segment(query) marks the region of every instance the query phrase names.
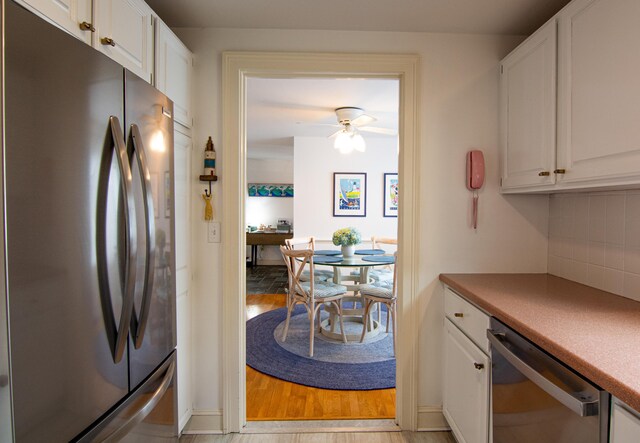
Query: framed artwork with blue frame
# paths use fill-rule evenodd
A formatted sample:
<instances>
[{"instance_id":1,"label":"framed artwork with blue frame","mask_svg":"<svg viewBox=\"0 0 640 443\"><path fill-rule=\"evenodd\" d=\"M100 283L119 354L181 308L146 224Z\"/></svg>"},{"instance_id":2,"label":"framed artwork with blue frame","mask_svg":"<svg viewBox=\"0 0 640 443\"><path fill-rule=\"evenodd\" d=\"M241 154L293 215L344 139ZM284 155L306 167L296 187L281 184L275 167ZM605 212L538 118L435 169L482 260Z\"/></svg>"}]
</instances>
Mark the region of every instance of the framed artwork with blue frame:
<instances>
[{"instance_id":1,"label":"framed artwork with blue frame","mask_svg":"<svg viewBox=\"0 0 640 443\"><path fill-rule=\"evenodd\" d=\"M333 188L333 217L366 217L367 181L367 173L353 173L337 172L333 174L334 179Z\"/></svg>"},{"instance_id":2,"label":"framed artwork with blue frame","mask_svg":"<svg viewBox=\"0 0 640 443\"><path fill-rule=\"evenodd\" d=\"M384 173L384 199L383 206L384 210L383 215L385 217L397 217L398 211L398 173Z\"/></svg>"}]
</instances>

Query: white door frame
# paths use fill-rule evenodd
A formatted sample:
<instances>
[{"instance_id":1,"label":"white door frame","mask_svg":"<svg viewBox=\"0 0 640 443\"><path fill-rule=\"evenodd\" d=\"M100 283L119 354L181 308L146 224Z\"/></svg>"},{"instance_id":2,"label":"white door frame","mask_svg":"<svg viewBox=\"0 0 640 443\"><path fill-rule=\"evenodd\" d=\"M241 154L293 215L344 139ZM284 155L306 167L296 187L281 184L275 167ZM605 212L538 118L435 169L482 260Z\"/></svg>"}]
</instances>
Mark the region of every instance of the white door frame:
<instances>
[{"instance_id":1,"label":"white door frame","mask_svg":"<svg viewBox=\"0 0 640 443\"><path fill-rule=\"evenodd\" d=\"M400 81L399 132L400 152L398 166L400 191L398 226L399 251L398 298L396 421L403 430L417 430L417 356L418 328L417 309L419 262L419 193L420 189L419 160L419 59L418 55L387 54L225 52L223 56L222 85L222 107L223 149L220 168L222 198L223 248L222 258L223 298L222 302L223 414L223 429L225 433L241 431L246 422L246 399L245 262L245 204L246 174L246 99L248 78L307 78L329 77L374 78L396 78Z\"/></svg>"}]
</instances>

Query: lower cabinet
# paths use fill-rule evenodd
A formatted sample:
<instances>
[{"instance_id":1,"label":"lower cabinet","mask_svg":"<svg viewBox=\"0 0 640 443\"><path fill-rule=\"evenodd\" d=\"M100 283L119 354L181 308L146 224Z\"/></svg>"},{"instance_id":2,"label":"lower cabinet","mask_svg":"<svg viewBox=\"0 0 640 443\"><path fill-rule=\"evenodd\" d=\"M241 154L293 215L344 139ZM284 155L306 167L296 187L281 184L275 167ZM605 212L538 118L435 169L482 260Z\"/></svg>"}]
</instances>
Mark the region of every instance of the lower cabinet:
<instances>
[{"instance_id":1,"label":"lower cabinet","mask_svg":"<svg viewBox=\"0 0 640 443\"><path fill-rule=\"evenodd\" d=\"M456 438L459 443L480 443L489 441L489 423L490 363L489 357L446 317L445 321L444 348L444 377L443 412Z\"/></svg>"},{"instance_id":2,"label":"lower cabinet","mask_svg":"<svg viewBox=\"0 0 640 443\"><path fill-rule=\"evenodd\" d=\"M640 442L640 414L619 400L614 398L612 402L610 429L610 443L635 443Z\"/></svg>"}]
</instances>

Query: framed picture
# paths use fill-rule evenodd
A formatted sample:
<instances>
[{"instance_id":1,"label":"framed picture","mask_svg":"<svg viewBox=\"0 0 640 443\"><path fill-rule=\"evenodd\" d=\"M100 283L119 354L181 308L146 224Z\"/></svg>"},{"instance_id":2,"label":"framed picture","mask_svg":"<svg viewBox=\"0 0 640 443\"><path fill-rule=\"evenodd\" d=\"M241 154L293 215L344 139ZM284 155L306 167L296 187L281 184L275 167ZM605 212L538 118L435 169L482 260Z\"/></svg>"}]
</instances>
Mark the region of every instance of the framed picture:
<instances>
[{"instance_id":1,"label":"framed picture","mask_svg":"<svg viewBox=\"0 0 640 443\"><path fill-rule=\"evenodd\" d=\"M248 197L265 197L288 198L294 197L294 191L293 184L271 184L250 183L248 186Z\"/></svg>"},{"instance_id":2,"label":"framed picture","mask_svg":"<svg viewBox=\"0 0 640 443\"><path fill-rule=\"evenodd\" d=\"M384 217L397 217L398 211L398 173L384 173Z\"/></svg>"},{"instance_id":3,"label":"framed picture","mask_svg":"<svg viewBox=\"0 0 640 443\"><path fill-rule=\"evenodd\" d=\"M366 173L339 173L334 173L333 196L333 217L366 217L366 200L367 186Z\"/></svg>"}]
</instances>

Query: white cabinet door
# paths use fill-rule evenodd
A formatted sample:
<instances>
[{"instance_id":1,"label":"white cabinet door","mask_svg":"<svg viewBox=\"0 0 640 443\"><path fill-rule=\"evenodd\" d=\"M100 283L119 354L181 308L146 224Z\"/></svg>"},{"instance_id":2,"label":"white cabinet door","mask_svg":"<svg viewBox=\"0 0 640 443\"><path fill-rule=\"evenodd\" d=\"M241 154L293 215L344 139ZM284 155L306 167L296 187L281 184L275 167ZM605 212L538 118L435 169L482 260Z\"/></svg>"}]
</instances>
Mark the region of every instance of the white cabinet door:
<instances>
[{"instance_id":1,"label":"white cabinet door","mask_svg":"<svg viewBox=\"0 0 640 443\"><path fill-rule=\"evenodd\" d=\"M560 184L584 183L588 185L637 183L640 176L640 36L640 0L575 0L559 13L559 74L558 167L565 169L567 173L557 178Z\"/></svg>"},{"instance_id":2,"label":"white cabinet door","mask_svg":"<svg viewBox=\"0 0 640 443\"><path fill-rule=\"evenodd\" d=\"M90 45L92 38L91 26L92 18L91 0L22 0L28 7L66 31L81 40ZM84 21L88 26L80 27Z\"/></svg>"},{"instance_id":3,"label":"white cabinet door","mask_svg":"<svg viewBox=\"0 0 640 443\"><path fill-rule=\"evenodd\" d=\"M443 412L458 442L463 443L480 443L487 442L489 437L489 400L490 362L488 357L455 326L449 320L445 318Z\"/></svg>"},{"instance_id":4,"label":"white cabinet door","mask_svg":"<svg viewBox=\"0 0 640 443\"><path fill-rule=\"evenodd\" d=\"M611 416L610 443L636 443L640 441L640 414L632 410L627 406L615 399L613 405Z\"/></svg>"},{"instance_id":5,"label":"white cabinet door","mask_svg":"<svg viewBox=\"0 0 640 443\"><path fill-rule=\"evenodd\" d=\"M152 16L153 12L143 0L96 0L94 10L94 24L95 30L94 47L150 83L151 81L153 62L153 31Z\"/></svg>"},{"instance_id":6,"label":"white cabinet door","mask_svg":"<svg viewBox=\"0 0 640 443\"><path fill-rule=\"evenodd\" d=\"M156 19L155 24L156 35L155 66L155 86L174 102L174 120L189 129L192 125L191 100L191 79L193 63L193 55L189 50L161 20Z\"/></svg>"},{"instance_id":7,"label":"white cabinet door","mask_svg":"<svg viewBox=\"0 0 640 443\"><path fill-rule=\"evenodd\" d=\"M556 122L556 20L551 20L505 58L501 64L500 89L500 126L502 174L502 190L534 186L539 187L552 186L555 182Z\"/></svg>"},{"instance_id":8,"label":"white cabinet door","mask_svg":"<svg viewBox=\"0 0 640 443\"><path fill-rule=\"evenodd\" d=\"M190 138L174 130L175 223L176 277L177 299L177 327L178 369L178 413L180 430L182 429L190 417L192 409L191 361L192 355L191 340L191 295L190 291L191 271L190 263L191 249L191 232L190 228L191 218L191 194L190 190L191 178L191 166L192 142Z\"/></svg>"}]
</instances>

